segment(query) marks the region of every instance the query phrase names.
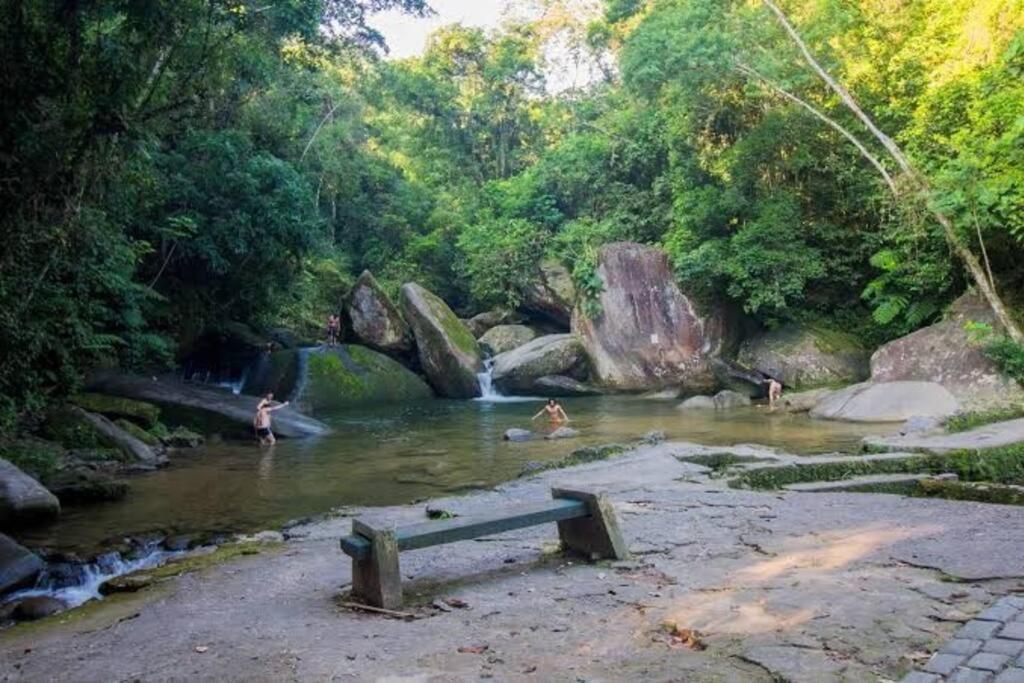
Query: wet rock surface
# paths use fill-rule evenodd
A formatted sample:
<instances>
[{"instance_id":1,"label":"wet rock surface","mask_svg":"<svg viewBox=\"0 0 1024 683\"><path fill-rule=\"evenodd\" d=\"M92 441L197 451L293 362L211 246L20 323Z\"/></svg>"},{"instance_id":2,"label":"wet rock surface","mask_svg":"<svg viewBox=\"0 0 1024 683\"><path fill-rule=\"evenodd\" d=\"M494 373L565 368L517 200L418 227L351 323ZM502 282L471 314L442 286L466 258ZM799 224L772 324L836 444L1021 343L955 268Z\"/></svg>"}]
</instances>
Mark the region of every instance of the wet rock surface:
<instances>
[{"instance_id":1,"label":"wet rock surface","mask_svg":"<svg viewBox=\"0 0 1024 683\"><path fill-rule=\"evenodd\" d=\"M492 373L493 383L503 391L511 393L529 393L534 390L536 381L542 377L556 375L569 376L577 379L585 375L585 361L582 347L578 339L570 334L559 334L540 337L524 345L495 357Z\"/></svg>"},{"instance_id":2,"label":"wet rock surface","mask_svg":"<svg viewBox=\"0 0 1024 683\"><path fill-rule=\"evenodd\" d=\"M480 388L477 376L483 369L482 354L477 341L462 322L441 299L416 283L406 283L401 290L401 308L414 333L420 364L437 393L447 398L473 398L480 395Z\"/></svg>"},{"instance_id":3,"label":"wet rock surface","mask_svg":"<svg viewBox=\"0 0 1024 683\"><path fill-rule=\"evenodd\" d=\"M345 305L345 311L351 332L362 344L381 352L398 355L410 352L413 347L412 331L397 308L379 285L370 271L363 271L353 286Z\"/></svg>"},{"instance_id":4,"label":"wet rock surface","mask_svg":"<svg viewBox=\"0 0 1024 683\"><path fill-rule=\"evenodd\" d=\"M810 417L855 422L903 422L915 416L945 418L959 411L959 405L954 397L940 384L929 382L907 382L862 383L831 393L810 411Z\"/></svg>"},{"instance_id":5,"label":"wet rock surface","mask_svg":"<svg viewBox=\"0 0 1024 683\"><path fill-rule=\"evenodd\" d=\"M533 340L537 337L536 331L529 327L522 325L496 325L479 337L480 345L489 350L491 354L495 355L514 350Z\"/></svg>"},{"instance_id":6,"label":"wet rock surface","mask_svg":"<svg viewBox=\"0 0 1024 683\"><path fill-rule=\"evenodd\" d=\"M56 517L60 511L60 506L57 498L36 480L6 460L0 458L0 529L19 524L24 524Z\"/></svg>"},{"instance_id":7,"label":"wet rock surface","mask_svg":"<svg viewBox=\"0 0 1024 683\"><path fill-rule=\"evenodd\" d=\"M828 385L850 384L866 380L869 374L869 353L855 337L839 331L812 327L790 326L763 333L743 342L737 359L739 363L779 380L785 387L796 389L806 389Z\"/></svg>"},{"instance_id":8,"label":"wet rock surface","mask_svg":"<svg viewBox=\"0 0 1024 683\"><path fill-rule=\"evenodd\" d=\"M20 587L31 584L46 565L39 557L4 534L0 532L0 595Z\"/></svg>"},{"instance_id":9,"label":"wet rock surface","mask_svg":"<svg viewBox=\"0 0 1024 683\"><path fill-rule=\"evenodd\" d=\"M609 492L633 557L627 562L590 564L557 553L555 525L545 525L491 537L401 554L408 619L391 619L342 607L351 576L336 542L351 529L347 516L303 526L303 536L272 552L246 556L95 606L82 616L28 632L16 628L0 634L0 675L29 681L62 678L69 671L86 680L186 678L340 679L417 678L424 680L546 680L829 681L896 680L1024 579L1024 508L858 493L762 493L733 490L706 476L704 467L678 461L679 456L713 452L762 453L752 448L725 449L670 442L569 470L550 471L482 493L432 501L431 506L462 516L550 496L551 486L589 487ZM401 524L423 521L423 504L371 510L375 517Z\"/></svg>"},{"instance_id":10,"label":"wet rock surface","mask_svg":"<svg viewBox=\"0 0 1024 683\"><path fill-rule=\"evenodd\" d=\"M550 321L564 330L568 330L576 298L575 287L568 269L558 261L544 260L539 265L533 281L528 285L523 293L522 307L525 311Z\"/></svg>"}]
</instances>

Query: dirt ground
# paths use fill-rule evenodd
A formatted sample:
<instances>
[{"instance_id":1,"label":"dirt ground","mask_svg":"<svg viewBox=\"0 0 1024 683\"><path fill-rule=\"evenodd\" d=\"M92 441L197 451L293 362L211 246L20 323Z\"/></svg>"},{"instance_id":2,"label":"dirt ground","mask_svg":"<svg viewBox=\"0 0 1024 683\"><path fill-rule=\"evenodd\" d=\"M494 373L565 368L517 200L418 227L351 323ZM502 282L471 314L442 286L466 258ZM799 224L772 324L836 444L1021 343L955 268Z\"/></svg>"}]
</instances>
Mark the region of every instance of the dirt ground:
<instances>
[{"instance_id":1,"label":"dirt ground","mask_svg":"<svg viewBox=\"0 0 1024 683\"><path fill-rule=\"evenodd\" d=\"M1000 595L1024 589L1024 508L873 494L762 493L730 490L696 466L675 459L702 447L668 442L600 463L556 471L465 497L431 501L430 505L462 514L549 496L550 486L602 489L612 497L633 558L624 562L587 564L557 554L554 524L401 554L409 620L355 612L339 604L350 579L349 561L338 548L338 538L348 533L350 520L344 516L292 529L287 542L132 593L0 633L0 679L7 681L259 680L510 681L848 681L895 680ZM424 504L355 512L398 521L423 521Z\"/></svg>"}]
</instances>

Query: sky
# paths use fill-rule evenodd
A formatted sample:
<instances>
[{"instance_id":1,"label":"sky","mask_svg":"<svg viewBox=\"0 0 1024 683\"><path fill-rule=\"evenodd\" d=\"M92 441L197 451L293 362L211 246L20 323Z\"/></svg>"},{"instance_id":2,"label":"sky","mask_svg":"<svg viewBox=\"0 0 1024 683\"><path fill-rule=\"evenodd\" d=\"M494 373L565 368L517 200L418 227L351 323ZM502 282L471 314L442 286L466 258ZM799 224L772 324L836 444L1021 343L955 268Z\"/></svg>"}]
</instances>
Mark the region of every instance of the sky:
<instances>
[{"instance_id":1,"label":"sky","mask_svg":"<svg viewBox=\"0 0 1024 683\"><path fill-rule=\"evenodd\" d=\"M506 8L513 0L429 0L429 4L436 11L435 15L424 19L402 14L397 11L383 12L373 17L369 23L383 34L389 47L391 58L403 58L418 55L423 51L428 36L431 32L444 25L454 23L485 28L496 28L499 24Z\"/></svg>"}]
</instances>

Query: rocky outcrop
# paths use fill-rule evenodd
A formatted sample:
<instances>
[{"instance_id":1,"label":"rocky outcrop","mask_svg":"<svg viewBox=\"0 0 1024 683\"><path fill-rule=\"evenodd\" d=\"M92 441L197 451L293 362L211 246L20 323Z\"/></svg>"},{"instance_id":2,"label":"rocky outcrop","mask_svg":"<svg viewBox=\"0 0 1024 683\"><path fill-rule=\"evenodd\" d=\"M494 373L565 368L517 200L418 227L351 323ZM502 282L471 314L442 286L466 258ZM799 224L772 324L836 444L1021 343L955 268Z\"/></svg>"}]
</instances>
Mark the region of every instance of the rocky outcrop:
<instances>
[{"instance_id":1,"label":"rocky outcrop","mask_svg":"<svg viewBox=\"0 0 1024 683\"><path fill-rule=\"evenodd\" d=\"M883 345L871 357L871 380L877 382L903 381L908 380L936 382L943 385L958 400L965 410L983 410L1024 402L1024 389L1012 379L1002 375L976 344L971 342L964 328L965 324L972 321L996 326L994 315L982 299L966 294L955 302L945 320Z\"/></svg>"},{"instance_id":2,"label":"rocky outcrop","mask_svg":"<svg viewBox=\"0 0 1024 683\"><path fill-rule=\"evenodd\" d=\"M245 388L246 392L259 396L272 391L279 400L289 399L305 412L315 414L359 405L414 401L430 398L433 394L429 386L417 375L389 356L358 345L340 345L336 347L321 347L279 352L271 355L262 373L254 373Z\"/></svg>"},{"instance_id":3,"label":"rocky outcrop","mask_svg":"<svg viewBox=\"0 0 1024 683\"><path fill-rule=\"evenodd\" d=\"M803 412L808 412L832 394L834 390L828 389L813 389L801 392L784 392L777 403L777 408L786 412L798 413Z\"/></svg>"},{"instance_id":4,"label":"rocky outcrop","mask_svg":"<svg viewBox=\"0 0 1024 683\"><path fill-rule=\"evenodd\" d=\"M367 270L360 275L346 300L345 309L351 331L359 342L375 350L392 355L399 355L411 352L413 348L412 332L399 311L379 285L371 273Z\"/></svg>"},{"instance_id":5,"label":"rocky outcrop","mask_svg":"<svg viewBox=\"0 0 1024 683\"><path fill-rule=\"evenodd\" d=\"M481 392L477 374L483 371L482 355L477 341L461 321L441 299L416 283L406 283L401 290L401 304L402 310L414 333L420 363L430 382L439 395L450 398L471 398L479 396Z\"/></svg>"},{"instance_id":6,"label":"rocky outcrop","mask_svg":"<svg viewBox=\"0 0 1024 683\"><path fill-rule=\"evenodd\" d=\"M479 342L481 346L490 351L491 355L496 355L507 352L524 345L537 337L537 333L529 327L522 325L496 325L479 337Z\"/></svg>"},{"instance_id":7,"label":"rocky outcrop","mask_svg":"<svg viewBox=\"0 0 1024 683\"><path fill-rule=\"evenodd\" d=\"M869 375L869 355L856 338L844 333L819 327L790 325L776 330L762 333L742 343L737 360L740 364L777 379L786 387L800 390L824 386L849 384L864 381Z\"/></svg>"},{"instance_id":8,"label":"rocky outcrop","mask_svg":"<svg viewBox=\"0 0 1024 683\"><path fill-rule=\"evenodd\" d=\"M566 376L577 379L585 376L585 362L582 345L572 334L559 334L540 337L518 348L495 357L492 372L492 381L499 390L508 393L531 393L535 391L537 380L542 377L555 375Z\"/></svg>"},{"instance_id":9,"label":"rocky outcrop","mask_svg":"<svg viewBox=\"0 0 1024 683\"><path fill-rule=\"evenodd\" d=\"M862 383L831 393L809 412L813 418L858 422L904 422L912 417L946 417L958 411L959 405L954 397L941 385L931 382L904 381L906 382Z\"/></svg>"},{"instance_id":10,"label":"rocky outcrop","mask_svg":"<svg viewBox=\"0 0 1024 683\"><path fill-rule=\"evenodd\" d=\"M712 396L694 396L687 399L680 404L680 408L686 410L726 410L741 407L751 406L751 400L747 395L737 392L729 390L724 390Z\"/></svg>"},{"instance_id":11,"label":"rocky outcrop","mask_svg":"<svg viewBox=\"0 0 1024 683\"><path fill-rule=\"evenodd\" d=\"M515 312L504 309L496 309L483 312L462 321L474 336L478 339L491 329L500 325L510 325L522 323L524 318Z\"/></svg>"},{"instance_id":12,"label":"rocky outcrop","mask_svg":"<svg viewBox=\"0 0 1024 683\"><path fill-rule=\"evenodd\" d=\"M153 402L173 411L181 421L201 425L204 431L226 431L248 437L252 436L252 422L258 400L254 396L236 395L229 392L187 384L171 379L157 379L112 373L98 373L89 379L89 388L95 391ZM294 438L327 434L330 430L326 425L291 408L274 411L273 417L274 433L279 436Z\"/></svg>"},{"instance_id":13,"label":"rocky outcrop","mask_svg":"<svg viewBox=\"0 0 1024 683\"><path fill-rule=\"evenodd\" d=\"M590 317L578 305L573 316L573 331L581 339L590 361L594 382L605 389L628 392L642 392L678 385L689 392L712 390L717 384L709 363L716 351L723 347L721 325L711 326L697 311L692 301L679 290L666 255L658 249L633 243L613 243L601 248L597 271L605 287L596 302L601 311Z\"/></svg>"},{"instance_id":14,"label":"rocky outcrop","mask_svg":"<svg viewBox=\"0 0 1024 683\"><path fill-rule=\"evenodd\" d=\"M83 420L87 421L106 441L119 450L133 462L150 466L156 466L166 463L166 458L162 452L158 452L142 441L118 426L105 416L89 412L76 407L72 409L77 412Z\"/></svg>"},{"instance_id":15,"label":"rocky outcrop","mask_svg":"<svg viewBox=\"0 0 1024 683\"><path fill-rule=\"evenodd\" d=\"M540 263L534 280L522 292L523 298L521 308L532 315L548 320L564 330L569 329L576 298L576 291L570 274L566 267L557 261L548 259Z\"/></svg>"},{"instance_id":16,"label":"rocky outcrop","mask_svg":"<svg viewBox=\"0 0 1024 683\"><path fill-rule=\"evenodd\" d=\"M21 587L31 584L43 569L45 565L40 558L5 535L0 532L0 595Z\"/></svg>"},{"instance_id":17,"label":"rocky outcrop","mask_svg":"<svg viewBox=\"0 0 1024 683\"><path fill-rule=\"evenodd\" d=\"M60 505L57 498L36 480L8 461L0 458L0 527L7 528L53 518L59 515Z\"/></svg>"},{"instance_id":18,"label":"rocky outcrop","mask_svg":"<svg viewBox=\"0 0 1024 683\"><path fill-rule=\"evenodd\" d=\"M548 375L537 378L532 385L531 392L539 396L548 397L573 397L594 396L603 394L599 389L568 376L560 375Z\"/></svg>"}]
</instances>

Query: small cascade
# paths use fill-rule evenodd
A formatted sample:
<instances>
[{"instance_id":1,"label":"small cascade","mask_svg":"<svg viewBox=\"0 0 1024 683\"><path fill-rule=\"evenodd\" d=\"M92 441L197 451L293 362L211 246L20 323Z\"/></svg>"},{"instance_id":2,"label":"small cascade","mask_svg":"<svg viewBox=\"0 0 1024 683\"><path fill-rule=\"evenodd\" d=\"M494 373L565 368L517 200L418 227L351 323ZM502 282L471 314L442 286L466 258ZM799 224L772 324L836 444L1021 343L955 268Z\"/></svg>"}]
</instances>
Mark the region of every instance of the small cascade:
<instances>
[{"instance_id":1,"label":"small cascade","mask_svg":"<svg viewBox=\"0 0 1024 683\"><path fill-rule=\"evenodd\" d=\"M543 400L535 397L513 396L508 396L503 394L493 385L493 375L494 357L489 357L484 360L484 367L483 371L477 374L478 381L481 391L481 395L474 400L482 402L493 403L508 403Z\"/></svg>"},{"instance_id":2,"label":"small cascade","mask_svg":"<svg viewBox=\"0 0 1024 683\"><path fill-rule=\"evenodd\" d=\"M309 358L312 353L321 351L326 347L322 346L315 347L302 347L298 351L297 376L293 390L286 400L297 404L305 389L308 379L308 372Z\"/></svg>"}]
</instances>

